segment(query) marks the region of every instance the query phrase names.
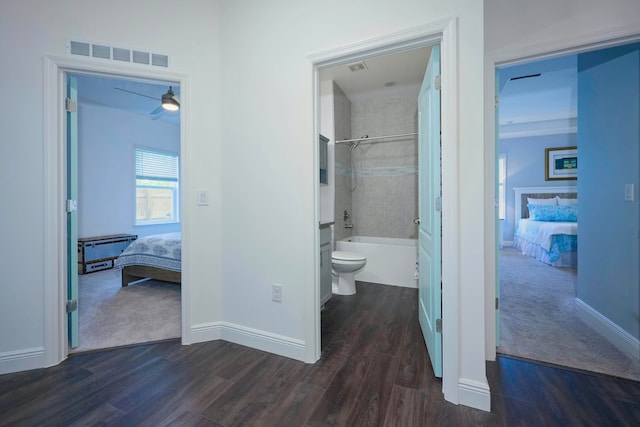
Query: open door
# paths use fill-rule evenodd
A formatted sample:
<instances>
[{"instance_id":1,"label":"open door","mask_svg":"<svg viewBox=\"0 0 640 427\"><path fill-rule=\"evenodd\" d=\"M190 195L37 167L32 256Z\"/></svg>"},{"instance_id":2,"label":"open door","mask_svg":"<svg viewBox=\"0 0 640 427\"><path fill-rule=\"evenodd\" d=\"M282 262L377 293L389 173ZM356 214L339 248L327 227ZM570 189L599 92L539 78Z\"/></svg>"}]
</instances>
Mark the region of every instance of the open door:
<instances>
[{"instance_id":1,"label":"open door","mask_svg":"<svg viewBox=\"0 0 640 427\"><path fill-rule=\"evenodd\" d=\"M441 232L441 149L440 126L440 54L440 46L433 46L418 99L419 125L419 225L418 241L419 279L419 321L431 361L435 376L442 377L441 289Z\"/></svg>"},{"instance_id":2,"label":"open door","mask_svg":"<svg viewBox=\"0 0 640 427\"><path fill-rule=\"evenodd\" d=\"M66 203L67 217L67 275L68 279L67 288L68 300L67 305L69 345L73 348L78 346L79 333L78 312L77 308L78 302L78 262L77 241L78 237L77 226L77 196L78 192L77 171L78 126L77 119L77 79L72 76L67 76L67 96L66 100L67 128L67 199Z\"/></svg>"}]
</instances>

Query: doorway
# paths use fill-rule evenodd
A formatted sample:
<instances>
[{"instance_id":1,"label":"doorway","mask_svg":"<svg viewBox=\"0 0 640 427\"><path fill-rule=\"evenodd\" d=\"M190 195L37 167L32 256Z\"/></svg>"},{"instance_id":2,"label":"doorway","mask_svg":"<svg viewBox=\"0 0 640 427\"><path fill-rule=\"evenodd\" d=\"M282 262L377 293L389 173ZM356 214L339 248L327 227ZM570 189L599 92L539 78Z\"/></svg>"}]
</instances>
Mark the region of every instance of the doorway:
<instances>
[{"instance_id":1,"label":"doorway","mask_svg":"<svg viewBox=\"0 0 640 427\"><path fill-rule=\"evenodd\" d=\"M101 62L95 62L66 57L48 57L44 58L44 105L45 117L44 121L45 149L45 200L44 249L49 255L46 259L44 268L45 274L49 279L44 288L45 300L44 312L45 326L45 365L55 365L68 356L68 325L66 312L68 271L67 265L68 247L66 240L67 228L66 199L66 120L63 101L66 75L70 73L156 82L174 82L184 89L187 81L185 76L152 69L134 68ZM183 303L188 297L189 285L183 281L181 289L181 319L188 315L188 306ZM180 129L180 154L182 159L185 149L185 131ZM181 118L187 114L188 106L182 105L180 111ZM182 336L185 336L185 325L182 321Z\"/></svg>"},{"instance_id":2,"label":"doorway","mask_svg":"<svg viewBox=\"0 0 640 427\"><path fill-rule=\"evenodd\" d=\"M457 103L454 89L457 85L457 64L452 34L455 34L455 21L449 21L436 28L428 28L390 36L386 39L379 38L374 41L340 49L339 53L333 51L315 55L310 58L314 68L314 80L316 84L314 111L318 111L319 100L318 83L318 74L320 70L342 64L345 65L379 55L412 48L440 43L442 51L442 77L443 87L442 120L442 181L443 209L451 214L443 218L442 233L452 238L443 245L442 281L443 285L442 316L450 319L450 323L443 322L443 334L448 334L452 338L443 342L443 353L447 354L443 366L443 391L447 400L458 403L457 383L458 373L458 345L456 325L457 302L455 297L447 299L446 295L451 291L454 296L453 279L456 275L457 243L458 230L456 225L458 219L456 182L458 173L457 156ZM315 345L309 347L308 359L313 362L320 357L320 290L318 274L314 290L313 298L309 299L308 313L314 313L307 320L312 329ZM320 185L314 181L314 193L317 201L320 195ZM316 112L314 134L321 132ZM315 224L318 225L320 217L319 204L317 204ZM483 397L488 408L488 387ZM319 231L316 229L316 242L319 249ZM320 258L318 249L316 265L320 266ZM319 143L315 140L314 146L317 153ZM447 87L452 90L446 94Z\"/></svg>"},{"instance_id":3,"label":"doorway","mask_svg":"<svg viewBox=\"0 0 640 427\"><path fill-rule=\"evenodd\" d=\"M496 67L496 80L499 93L499 122L496 126L496 153L506 159L506 179L503 183L497 175L497 188L504 187L506 211L505 227L500 227L497 245L500 308L498 352L557 365L634 379L640 378L637 360L611 338L619 326L597 320L607 317L591 306L598 303L591 298L595 289L590 282L592 265L599 265L598 270L608 270L608 260L588 256L597 246L593 240L594 229L616 229L600 221L589 221L590 213L598 209L593 200L602 200L598 194L609 191L621 184L612 179L593 179L602 160L616 154L609 147L625 139L624 135L611 142L605 134L596 142L590 142L592 132L599 132L586 106L600 104L579 100L588 97L587 93L597 90L597 79L588 78L591 69L602 68L601 74L616 72L617 79L625 78L616 65L605 66L609 62L623 61L635 49L620 46L603 49L585 49L550 58ZM526 235L527 224L520 224L520 205L533 204L544 198L566 204L575 202L580 209L580 231L576 238L576 247L564 246L550 255L546 248L539 248ZM580 161L579 175L576 181L548 179L548 153L576 146ZM602 278L614 294L616 287L624 285L625 280ZM637 178L638 154L632 154L628 169L634 170ZM621 212L633 207L612 201L608 206ZM637 141L619 144L622 148L637 153ZM637 266L625 266L621 263L618 270L637 270ZM599 99L615 97L615 91L607 91ZM629 80L637 85L637 71L632 71ZM569 260L575 249L575 260L583 260L574 266ZM626 227L637 228L637 217ZM538 118L537 122L521 119L527 116ZM625 105L624 95L614 104ZM565 230L558 239L568 238ZM529 193L526 202L524 192ZM527 217L523 208L522 217Z\"/></svg>"},{"instance_id":4,"label":"doorway","mask_svg":"<svg viewBox=\"0 0 640 427\"><path fill-rule=\"evenodd\" d=\"M68 79L77 89L77 155L68 161L68 181L77 176L78 195L68 198L77 200L76 240L69 243L70 248L78 248L79 259L69 263L69 278L78 280L78 311L70 313L70 352L74 353L180 337L180 285L151 279L121 286L121 273L116 257L132 243L152 235L162 236L168 233L179 233L181 228L179 195L180 119L178 112L169 112L160 107L161 98L170 89L179 100L180 88L173 82L153 82L69 73ZM155 177L147 178L143 186L138 169L141 155L153 155ZM67 134L72 134L72 126L67 125ZM68 256L76 256L72 249ZM77 324L71 321L77 315Z\"/></svg>"}]
</instances>

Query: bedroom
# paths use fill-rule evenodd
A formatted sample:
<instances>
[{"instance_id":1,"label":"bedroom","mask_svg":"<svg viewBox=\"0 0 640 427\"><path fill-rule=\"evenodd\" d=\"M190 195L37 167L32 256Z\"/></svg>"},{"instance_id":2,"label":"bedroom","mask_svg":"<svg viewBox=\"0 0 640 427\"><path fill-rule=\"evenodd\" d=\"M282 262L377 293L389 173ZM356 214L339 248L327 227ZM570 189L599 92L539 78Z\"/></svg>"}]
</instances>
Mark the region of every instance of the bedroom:
<instances>
[{"instance_id":1,"label":"bedroom","mask_svg":"<svg viewBox=\"0 0 640 427\"><path fill-rule=\"evenodd\" d=\"M637 93L640 45L634 44L595 51L575 53L550 59L499 67L499 156L505 169L499 186L504 196L504 213L500 220L499 281L500 311L498 352L564 366L640 380L640 363L638 359L638 239L630 231L638 227L637 187L640 156L637 129L638 99L629 94ZM518 233L520 213L527 218L526 204L554 204L541 209L564 210L574 202L579 230L573 250L567 242L541 262L534 256L542 254L523 243ZM578 169L555 169L553 160L576 158L580 160L579 176L575 179L553 179L568 177L560 173L578 174Z\"/></svg>"},{"instance_id":2,"label":"bedroom","mask_svg":"<svg viewBox=\"0 0 640 427\"><path fill-rule=\"evenodd\" d=\"M78 283L78 345L69 351L79 352L156 340L180 337L180 286L163 281L153 280L122 286L120 268L111 268L115 260L109 259L132 242L139 245L147 236L181 232L179 187L180 118L178 113L165 111L160 106L160 99L168 90L169 85L85 75L72 75L77 81L77 134L78 217L77 224L79 246ZM152 168L148 165L166 165L166 169ZM109 242L118 247L111 253ZM141 174L155 179L143 181ZM172 89L179 98L179 86Z\"/></svg>"}]
</instances>

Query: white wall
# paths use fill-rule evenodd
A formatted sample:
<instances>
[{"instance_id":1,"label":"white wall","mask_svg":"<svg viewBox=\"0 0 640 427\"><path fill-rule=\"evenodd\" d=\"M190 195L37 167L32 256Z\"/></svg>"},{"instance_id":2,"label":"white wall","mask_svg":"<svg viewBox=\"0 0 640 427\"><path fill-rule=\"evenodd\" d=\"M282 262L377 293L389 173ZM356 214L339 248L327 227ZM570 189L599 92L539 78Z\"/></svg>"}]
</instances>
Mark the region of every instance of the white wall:
<instances>
[{"instance_id":1,"label":"white wall","mask_svg":"<svg viewBox=\"0 0 640 427\"><path fill-rule=\"evenodd\" d=\"M335 158L334 154L335 150L334 111L334 104L333 81L329 80L320 81L320 95L319 118L320 133L324 136L329 139L327 150L328 154L327 184L320 185L319 216L319 222L334 222L335 188L335 179L334 175L335 165Z\"/></svg>"},{"instance_id":2,"label":"white wall","mask_svg":"<svg viewBox=\"0 0 640 427\"><path fill-rule=\"evenodd\" d=\"M457 185L462 195L459 201L458 282L449 284L459 303L459 317L448 321L458 326L458 336L445 337L460 342L459 362L456 367L466 384L486 385L484 350L484 307L476 303L483 300L484 218L478 207L484 203L483 118L483 18L482 3L474 0L437 1L433 0L369 1L359 0L347 2L332 0L320 2L268 1L225 1L222 11L223 91L224 106L222 118L223 159L223 215L225 319L232 323L270 331L278 336L305 340L305 305L314 280L317 248L314 241L317 226L314 209L314 180L312 70L308 55L452 17L458 17L457 45L459 62L458 75L459 162L460 174ZM274 281L283 284L283 303L271 302L271 286Z\"/></svg>"},{"instance_id":3,"label":"white wall","mask_svg":"<svg viewBox=\"0 0 640 427\"><path fill-rule=\"evenodd\" d=\"M484 0L484 10L485 70L484 74L486 95L485 102L485 157L486 171L484 187L485 191L485 227L488 237L485 241L485 252L487 256L485 262L487 355L489 359L495 357L495 313L493 309L495 296L495 240L493 236L495 214L494 209L494 167L495 145L494 118L495 64L545 54L597 42L640 33L640 2L625 0L612 0L605 2L597 0L566 0L561 2L550 0L543 0L535 2L516 2L509 0Z\"/></svg>"},{"instance_id":4,"label":"white wall","mask_svg":"<svg viewBox=\"0 0 640 427\"><path fill-rule=\"evenodd\" d=\"M5 358L43 346L43 288L52 285L44 273L45 255L42 250L44 223L44 172L36 167L30 175L23 172L28 165L45 165L43 141L43 55L65 55L64 43L67 35L169 54L173 71L186 73L188 85L182 87L184 190L184 277L190 287L188 328L213 332L220 321L272 337L272 342L306 345L305 312L316 277L317 227L313 186L315 177L314 153L312 69L307 55L454 17L458 24L454 42L458 50L457 84L459 173L459 220L456 283L448 284L459 309L457 318L443 321L456 325L455 333L444 340L457 340L460 349L455 369L467 390L486 390L483 324L484 308L476 302L483 300L484 216L477 208L484 203L483 121L483 4L474 0L402 0L398 2L355 0L347 3L335 0L311 3L288 0L203 2L198 0L139 2L116 0L106 3L61 0L54 3L30 0L3 2L0 17L0 48L11 63L4 67L0 90L15 102L12 109L2 114L3 139L12 143L0 145L2 180L21 184L1 187L0 196L3 201L22 200L20 209L4 209L1 232L7 244L1 252L3 267L0 325L20 325L1 332L0 355ZM208 188L211 201L209 207L195 207L195 190ZM270 289L273 282L283 283L283 303L272 303ZM170 32L159 31L157 22L172 22L179 30ZM458 401L457 390L447 396Z\"/></svg>"},{"instance_id":5,"label":"white wall","mask_svg":"<svg viewBox=\"0 0 640 427\"><path fill-rule=\"evenodd\" d=\"M220 65L218 3L187 0L178 4L166 0L133 2L121 0L103 2L63 0L52 2L10 0L0 4L0 50L4 59L0 91L14 101L0 114L3 133L0 148L0 178L5 184L0 189L2 208L0 232L6 243L0 250L2 276L0 280L0 343L0 367L3 371L42 366L44 346L44 288L63 288L54 277L45 276L44 267L52 255L43 250L45 224L51 220L45 216L45 167L49 160L44 158L43 59L45 55L65 56L65 40L68 36L168 54L171 62L170 72L186 74L188 85L182 91L184 127L184 197L183 210L184 255L189 254L185 276L191 288L191 299L185 302L190 306L191 317L185 320L189 326L213 323L222 320L221 253L221 145L219 130L220 103L211 101L220 99L219 87ZM211 203L208 207L195 207L195 191L198 187L208 189ZM159 22L171 22L185 30L164 33L159 28ZM24 356L26 363L21 365L15 361ZM122 67L140 71L140 66Z\"/></svg>"},{"instance_id":6,"label":"white wall","mask_svg":"<svg viewBox=\"0 0 640 427\"><path fill-rule=\"evenodd\" d=\"M79 103L78 110L78 237L82 238L123 233L135 234L141 237L157 233L176 232L181 230L180 223L138 226L134 225L135 207L135 147L139 146L176 154L180 154L180 132L179 125L159 120L152 120L147 116L87 103ZM82 93L82 86L80 82L77 89Z\"/></svg>"}]
</instances>

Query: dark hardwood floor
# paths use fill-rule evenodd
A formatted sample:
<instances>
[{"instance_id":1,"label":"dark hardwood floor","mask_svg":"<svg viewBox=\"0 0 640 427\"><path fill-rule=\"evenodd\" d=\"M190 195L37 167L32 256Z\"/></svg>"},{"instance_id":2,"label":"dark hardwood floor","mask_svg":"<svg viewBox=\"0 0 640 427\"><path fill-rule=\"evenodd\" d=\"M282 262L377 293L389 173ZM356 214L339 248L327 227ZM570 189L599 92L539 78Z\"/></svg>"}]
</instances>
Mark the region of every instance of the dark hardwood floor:
<instances>
[{"instance_id":1,"label":"dark hardwood floor","mask_svg":"<svg viewBox=\"0 0 640 427\"><path fill-rule=\"evenodd\" d=\"M410 289L359 283L357 296L332 298L322 315L323 356L318 363L311 365L222 341L182 346L177 342L165 342L75 355L56 367L0 376L0 425L43 425L66 426L76 425L221 426L322 426L326 425L365 426L640 426L640 383L561 369L503 357L486 365L492 393L492 413L485 412L444 402L440 380L434 379L417 321L417 291Z\"/></svg>"}]
</instances>

